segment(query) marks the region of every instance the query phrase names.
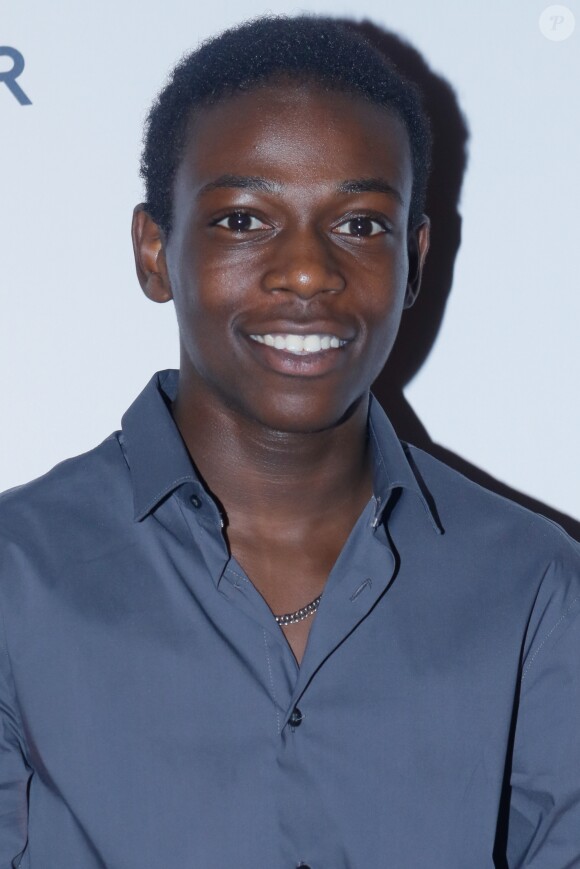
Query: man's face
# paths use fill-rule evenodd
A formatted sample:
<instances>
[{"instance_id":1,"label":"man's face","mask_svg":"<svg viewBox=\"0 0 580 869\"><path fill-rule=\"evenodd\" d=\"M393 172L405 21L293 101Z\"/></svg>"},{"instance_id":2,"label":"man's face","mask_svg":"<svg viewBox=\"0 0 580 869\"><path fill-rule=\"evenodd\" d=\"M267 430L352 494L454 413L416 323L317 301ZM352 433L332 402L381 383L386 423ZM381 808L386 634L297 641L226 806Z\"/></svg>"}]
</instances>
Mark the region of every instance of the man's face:
<instances>
[{"instance_id":1,"label":"man's face","mask_svg":"<svg viewBox=\"0 0 580 869\"><path fill-rule=\"evenodd\" d=\"M410 234L407 225L412 183L411 156L406 132L400 121L383 109L354 97L291 84L270 86L232 97L196 113L189 127L189 140L174 184L173 227L165 249L164 293L174 299L180 332L181 354L180 389L199 411L209 402L274 430L285 432L317 431L337 425L362 401L382 368L393 345L404 304L410 304L417 284L409 274L417 275L428 244L428 225Z\"/></svg>"}]
</instances>

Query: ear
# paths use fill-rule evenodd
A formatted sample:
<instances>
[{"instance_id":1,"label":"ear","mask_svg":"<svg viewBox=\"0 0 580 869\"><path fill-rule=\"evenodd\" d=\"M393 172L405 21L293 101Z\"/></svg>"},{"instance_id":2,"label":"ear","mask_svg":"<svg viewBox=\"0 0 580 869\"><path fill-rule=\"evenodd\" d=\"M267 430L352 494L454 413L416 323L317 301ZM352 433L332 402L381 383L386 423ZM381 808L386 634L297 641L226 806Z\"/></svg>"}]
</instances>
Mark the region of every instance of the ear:
<instances>
[{"instance_id":1,"label":"ear","mask_svg":"<svg viewBox=\"0 0 580 869\"><path fill-rule=\"evenodd\" d=\"M164 232L149 215L145 209L145 204L141 203L134 208L132 223L132 238L137 275L142 289L146 296L153 301L163 303L172 299L172 293L167 268L164 245L165 241Z\"/></svg>"},{"instance_id":2,"label":"ear","mask_svg":"<svg viewBox=\"0 0 580 869\"><path fill-rule=\"evenodd\" d=\"M408 231L408 244L409 272L404 305L405 308L410 308L414 303L420 290L422 273L425 260L429 248L430 232L430 220L426 215L422 215L417 225Z\"/></svg>"}]
</instances>

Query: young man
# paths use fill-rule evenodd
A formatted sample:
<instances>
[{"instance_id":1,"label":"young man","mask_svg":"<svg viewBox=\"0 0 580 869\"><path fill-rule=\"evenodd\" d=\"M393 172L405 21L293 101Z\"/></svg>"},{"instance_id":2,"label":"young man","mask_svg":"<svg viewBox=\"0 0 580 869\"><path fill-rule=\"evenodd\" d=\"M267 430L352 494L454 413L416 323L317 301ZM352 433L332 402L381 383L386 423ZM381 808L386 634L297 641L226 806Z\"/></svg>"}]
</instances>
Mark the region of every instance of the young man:
<instances>
[{"instance_id":1,"label":"young man","mask_svg":"<svg viewBox=\"0 0 580 869\"><path fill-rule=\"evenodd\" d=\"M328 21L262 19L216 38L180 64L150 114L143 161L148 201L135 209L133 233L139 279L146 294L156 302L174 301L180 330L181 370L156 375L123 418L122 431L0 502L1 713L0 866L33 869L159 869L163 866L254 869L445 869L580 866L580 562L579 548L554 525L484 491L421 452L401 444L369 391L393 344L402 311L417 296L430 227L422 212L429 153L428 129L416 94L367 44Z\"/></svg>"}]
</instances>

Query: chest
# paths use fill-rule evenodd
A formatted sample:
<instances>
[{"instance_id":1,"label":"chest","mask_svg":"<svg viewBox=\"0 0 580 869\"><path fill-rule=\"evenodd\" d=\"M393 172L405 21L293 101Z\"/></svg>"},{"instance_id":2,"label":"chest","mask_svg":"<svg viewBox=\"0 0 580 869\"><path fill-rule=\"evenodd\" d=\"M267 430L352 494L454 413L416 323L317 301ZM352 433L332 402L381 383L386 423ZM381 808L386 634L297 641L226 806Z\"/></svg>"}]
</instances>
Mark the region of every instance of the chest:
<instances>
[{"instance_id":1,"label":"chest","mask_svg":"<svg viewBox=\"0 0 580 869\"><path fill-rule=\"evenodd\" d=\"M357 607L361 618L341 630L301 672L304 688L297 691L279 644L252 619L235 616L239 591L228 601L208 583L197 583L207 595L197 606L193 596L169 614L161 594L136 623L109 623L99 639L77 621L59 621L34 662L35 691L22 699L33 738L59 787L45 787L45 776L33 777L32 804L40 814L30 826L37 838L46 818L45 839L34 838L36 851L66 866L66 852L75 855L75 865L88 866L86 837L111 865L157 869L166 853L174 853L183 864L247 867L261 865L282 869L307 861L308 865L350 869L391 865L407 869L437 865L462 869L465 852L482 868L492 848L512 701L495 666L499 627L467 609L462 615L468 634L451 656L440 617L436 634L428 641L407 616L412 603L422 625L439 599L404 601L401 594L384 595L365 617L365 596L377 587L380 573L368 570L373 583L351 601L351 585L329 583L327 593L334 606L320 611L317 629ZM470 657L469 650L479 637L484 654ZM17 677L30 655L17 655ZM289 717L296 706L303 717L294 726ZM70 805L79 814L79 824L70 824ZM48 678L58 659L58 680ZM160 616L164 627L162 642L158 633ZM248 667L248 648L256 650Z\"/></svg>"},{"instance_id":2,"label":"chest","mask_svg":"<svg viewBox=\"0 0 580 869\"><path fill-rule=\"evenodd\" d=\"M310 631L315 619L319 601L332 568L338 554L333 547L305 548L299 549L280 546L277 550L250 545L236 545L233 554L251 582L263 598L279 623L280 628L299 665L306 647Z\"/></svg>"}]
</instances>

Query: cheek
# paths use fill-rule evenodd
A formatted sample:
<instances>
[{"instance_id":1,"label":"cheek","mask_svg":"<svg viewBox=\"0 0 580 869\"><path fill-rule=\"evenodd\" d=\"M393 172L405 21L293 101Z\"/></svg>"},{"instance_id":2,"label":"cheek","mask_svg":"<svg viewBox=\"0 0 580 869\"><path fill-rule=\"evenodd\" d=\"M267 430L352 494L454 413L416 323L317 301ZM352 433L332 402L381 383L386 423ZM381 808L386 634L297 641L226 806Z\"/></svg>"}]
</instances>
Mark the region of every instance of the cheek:
<instances>
[{"instance_id":1,"label":"cheek","mask_svg":"<svg viewBox=\"0 0 580 869\"><path fill-rule=\"evenodd\" d=\"M375 263L370 267L366 269L366 282L361 280L361 304L366 308L367 318L375 326L382 324L385 330L392 328L392 324L397 324L402 312L407 287L409 264L406 250L392 252L390 256Z\"/></svg>"},{"instance_id":2,"label":"cheek","mask_svg":"<svg viewBox=\"0 0 580 869\"><path fill-rule=\"evenodd\" d=\"M374 370L381 370L393 346L399 327L403 311L408 277L408 258L405 250L392 257L386 266L384 262L369 272L369 283L366 291L361 294L361 303L365 310L365 320L368 331L368 365Z\"/></svg>"},{"instance_id":3,"label":"cheek","mask_svg":"<svg viewBox=\"0 0 580 869\"><path fill-rule=\"evenodd\" d=\"M234 271L223 262L213 265L205 259L194 267L190 266L181 273L174 287L174 302L179 331L181 346L194 369L207 380L215 381L226 376L231 379L239 369L238 346L232 339L235 322L247 294L242 283L248 279L244 271Z\"/></svg>"},{"instance_id":4,"label":"cheek","mask_svg":"<svg viewBox=\"0 0 580 869\"><path fill-rule=\"evenodd\" d=\"M181 257L175 275L180 291L187 297L197 300L204 305L227 305L228 300L240 299L259 283L259 276L263 268L264 252L216 242L214 238L201 236L196 243L188 245Z\"/></svg>"},{"instance_id":5,"label":"cheek","mask_svg":"<svg viewBox=\"0 0 580 869\"><path fill-rule=\"evenodd\" d=\"M214 321L223 317L232 297L229 270L223 263L211 262L207 257L195 255L193 251L188 251L170 270L170 277L176 313L181 332L202 331Z\"/></svg>"}]
</instances>

